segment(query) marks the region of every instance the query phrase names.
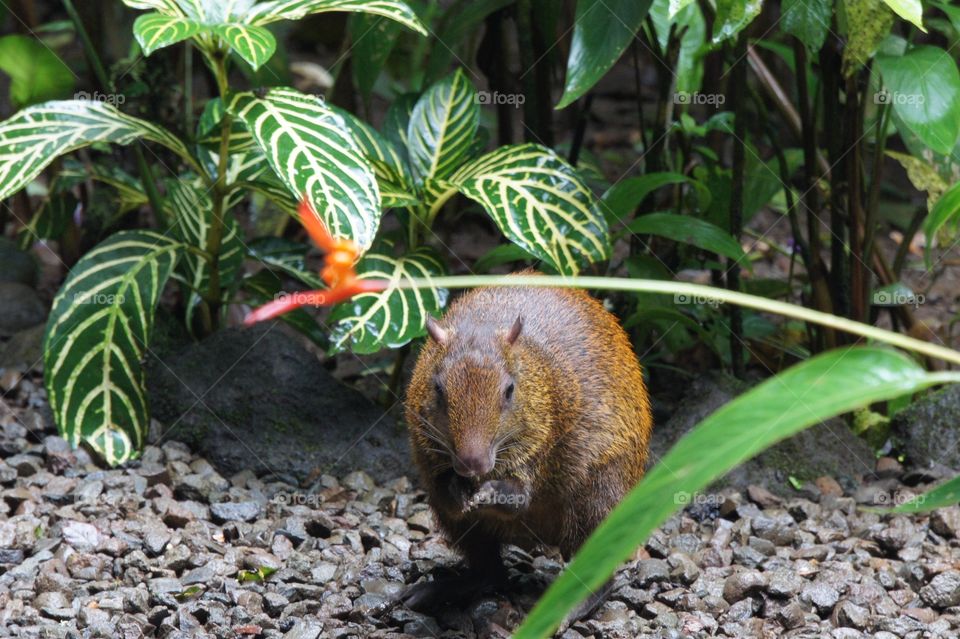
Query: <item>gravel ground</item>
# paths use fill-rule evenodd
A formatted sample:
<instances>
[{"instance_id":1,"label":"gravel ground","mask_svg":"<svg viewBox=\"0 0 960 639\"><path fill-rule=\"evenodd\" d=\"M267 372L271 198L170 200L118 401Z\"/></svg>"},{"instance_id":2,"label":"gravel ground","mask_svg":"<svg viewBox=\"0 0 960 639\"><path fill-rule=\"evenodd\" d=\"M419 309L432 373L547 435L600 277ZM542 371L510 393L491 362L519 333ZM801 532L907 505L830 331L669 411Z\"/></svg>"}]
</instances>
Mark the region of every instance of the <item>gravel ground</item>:
<instances>
[{"instance_id":1,"label":"gravel ground","mask_svg":"<svg viewBox=\"0 0 960 639\"><path fill-rule=\"evenodd\" d=\"M309 489L261 480L248 471L226 478L182 444L169 440L147 448L141 461L113 471L98 467L84 450L74 451L48 428L39 377L0 374L0 514L0 637L289 637L507 637L562 565L555 555L508 549L512 589L430 617L388 605L391 595L435 570L454 566L457 558L437 535L423 496L405 476L379 486L361 470L339 478L323 475ZM960 509L953 507L930 517L881 516L858 509L858 503L890 503L926 486L904 487L900 466L886 459L878 470L881 479L846 496L835 480L822 478L789 500L776 497L761 487L696 496L688 508L671 519L617 575L614 595L589 619L575 624L563 637L833 637L837 639L955 637L960 633Z\"/></svg>"}]
</instances>

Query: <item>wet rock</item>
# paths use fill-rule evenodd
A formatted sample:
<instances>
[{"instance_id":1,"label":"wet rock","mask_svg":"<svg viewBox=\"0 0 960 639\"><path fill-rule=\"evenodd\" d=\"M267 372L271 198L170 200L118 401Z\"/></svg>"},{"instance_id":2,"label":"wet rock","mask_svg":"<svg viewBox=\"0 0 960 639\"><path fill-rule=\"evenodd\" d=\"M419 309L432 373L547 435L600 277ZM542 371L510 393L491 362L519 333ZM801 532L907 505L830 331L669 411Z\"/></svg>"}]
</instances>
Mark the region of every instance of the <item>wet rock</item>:
<instances>
[{"instance_id":1,"label":"wet rock","mask_svg":"<svg viewBox=\"0 0 960 639\"><path fill-rule=\"evenodd\" d=\"M201 342L157 354L166 364L149 361L147 378L152 412L161 423L176 423L176 437L192 444L226 477L248 468L260 475L291 476L303 481L317 469L342 475L361 467L378 482L394 478L409 465L408 438L379 407L332 377L317 358L272 324L252 329L221 331Z\"/></svg>"},{"instance_id":2,"label":"wet rock","mask_svg":"<svg viewBox=\"0 0 960 639\"><path fill-rule=\"evenodd\" d=\"M739 601L748 596L766 589L767 583L766 577L760 572L755 570L744 570L736 572L725 580L723 590L723 597L727 602L732 604Z\"/></svg>"},{"instance_id":3,"label":"wet rock","mask_svg":"<svg viewBox=\"0 0 960 639\"><path fill-rule=\"evenodd\" d=\"M951 570L936 575L929 583L920 590L920 595L924 602L933 607L941 609L960 605L960 571Z\"/></svg>"},{"instance_id":4,"label":"wet rock","mask_svg":"<svg viewBox=\"0 0 960 639\"><path fill-rule=\"evenodd\" d=\"M669 579L670 573L670 567L666 561L659 559L646 559L637 562L635 581L636 585L641 587L645 587L653 583Z\"/></svg>"},{"instance_id":5,"label":"wet rock","mask_svg":"<svg viewBox=\"0 0 960 639\"><path fill-rule=\"evenodd\" d=\"M943 465L953 469L960 469L960 430L956 426L960 421L960 386L950 385L942 390L931 393L913 402L907 407L895 415L891 421L891 434L901 442L908 465L922 469Z\"/></svg>"},{"instance_id":6,"label":"wet rock","mask_svg":"<svg viewBox=\"0 0 960 639\"><path fill-rule=\"evenodd\" d=\"M255 502L222 502L210 505L210 511L214 521L218 523L242 521L251 521L255 519L260 515L261 509L260 505Z\"/></svg>"}]
</instances>

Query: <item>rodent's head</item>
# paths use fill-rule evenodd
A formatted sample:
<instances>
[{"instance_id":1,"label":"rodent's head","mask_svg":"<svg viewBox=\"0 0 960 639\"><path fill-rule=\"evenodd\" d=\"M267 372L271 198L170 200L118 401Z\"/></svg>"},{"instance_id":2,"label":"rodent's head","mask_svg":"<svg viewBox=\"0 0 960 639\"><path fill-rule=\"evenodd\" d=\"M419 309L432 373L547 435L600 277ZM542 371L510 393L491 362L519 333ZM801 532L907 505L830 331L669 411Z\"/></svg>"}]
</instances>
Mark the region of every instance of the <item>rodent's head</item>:
<instances>
[{"instance_id":1,"label":"rodent's head","mask_svg":"<svg viewBox=\"0 0 960 639\"><path fill-rule=\"evenodd\" d=\"M453 334L431 318L427 325L429 334L439 351L428 378L422 380L423 394L419 413L421 432L431 443L431 450L438 455L448 455L450 464L459 475L466 477L480 477L491 472L497 464L510 457L516 446L513 440L523 424L517 413L518 395L522 393L521 380L517 380L517 341L523 329L522 318L518 317L509 331L496 333L481 332L465 335Z\"/></svg>"}]
</instances>

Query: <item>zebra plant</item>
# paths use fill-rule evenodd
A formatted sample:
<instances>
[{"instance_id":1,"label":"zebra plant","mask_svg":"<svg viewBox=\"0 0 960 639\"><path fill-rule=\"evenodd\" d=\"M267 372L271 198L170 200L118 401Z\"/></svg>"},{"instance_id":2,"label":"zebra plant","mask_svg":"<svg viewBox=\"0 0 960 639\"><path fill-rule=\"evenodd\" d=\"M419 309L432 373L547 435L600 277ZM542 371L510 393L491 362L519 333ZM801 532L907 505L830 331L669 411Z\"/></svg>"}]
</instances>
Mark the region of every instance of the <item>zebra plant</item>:
<instances>
[{"instance_id":1,"label":"zebra plant","mask_svg":"<svg viewBox=\"0 0 960 639\"><path fill-rule=\"evenodd\" d=\"M381 197L374 171L345 121L319 98L284 88L263 96L229 91L226 71L232 55L257 69L274 53L275 41L265 24L328 11L367 12L391 19L424 35L425 31L410 8L401 0L289 0L268 2L196 0L124 0L129 7L148 10L135 21L134 34L145 55L188 38L194 42L215 77L221 95L208 103L199 121L195 144L188 144L160 126L125 114L108 102L85 100L53 101L27 107L0 124L0 201L29 185L59 156L96 144L156 144L177 156L183 172L167 183L157 219L166 220L159 231L123 231L105 239L76 264L54 301L44 340L45 382L57 425L64 436L75 445L85 440L111 464L121 463L139 454L149 420L141 361L147 351L156 307L166 285L175 280L183 290L188 323L205 333L215 327L222 308L245 282L241 278L244 253L250 254L231 211L249 192L260 192L291 212L300 197L306 197L335 234L353 238L366 248L373 240L382 212ZM118 168L95 167L77 176L77 164L68 162L50 182L50 201L67 195L78 179L100 180L136 206L147 202L146 189ZM41 218L28 223L29 237L42 237L50 222ZM267 294L263 278L255 278L247 288L254 293ZM311 333L302 315L291 322ZM63 207L44 206L40 215Z\"/></svg>"},{"instance_id":2,"label":"zebra plant","mask_svg":"<svg viewBox=\"0 0 960 639\"><path fill-rule=\"evenodd\" d=\"M479 127L479 95L463 70L458 70L427 89L419 98L403 96L390 107L382 133L344 111L337 110L360 144L376 174L385 206L399 208L406 237L406 252L398 254L388 246L379 246L364 256L357 265L358 276L401 282L407 277L440 274L445 270L437 253L428 248L433 223L452 197L459 193L480 205L505 236L527 255L559 273L575 275L586 266L609 259L610 247L607 223L593 195L575 169L548 148L535 144L510 145L483 154L484 131ZM442 306L443 294L420 295L414 290L393 287L382 293L366 293L334 308L331 314L332 348L368 353L384 347L403 344L424 332L426 316Z\"/></svg>"}]
</instances>

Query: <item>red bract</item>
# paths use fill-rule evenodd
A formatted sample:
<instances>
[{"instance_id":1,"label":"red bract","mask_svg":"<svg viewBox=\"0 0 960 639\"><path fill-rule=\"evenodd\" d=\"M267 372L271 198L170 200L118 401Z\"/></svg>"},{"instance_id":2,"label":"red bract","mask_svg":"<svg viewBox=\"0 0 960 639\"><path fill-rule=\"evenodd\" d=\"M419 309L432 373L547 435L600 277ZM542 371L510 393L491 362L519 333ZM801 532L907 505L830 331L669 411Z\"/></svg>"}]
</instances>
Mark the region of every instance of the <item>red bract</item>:
<instances>
[{"instance_id":1,"label":"red bract","mask_svg":"<svg viewBox=\"0 0 960 639\"><path fill-rule=\"evenodd\" d=\"M300 307L309 305L316 306L331 305L341 302L361 293L383 291L388 283L384 280L360 279L355 272L354 264L359 257L360 251L358 246L353 240L332 237L305 198L304 198L299 205L299 218L308 233L321 250L325 251L324 266L320 272L322 280L331 288L284 294L279 298L256 309L247 315L243 321L247 325L273 318Z\"/></svg>"}]
</instances>

